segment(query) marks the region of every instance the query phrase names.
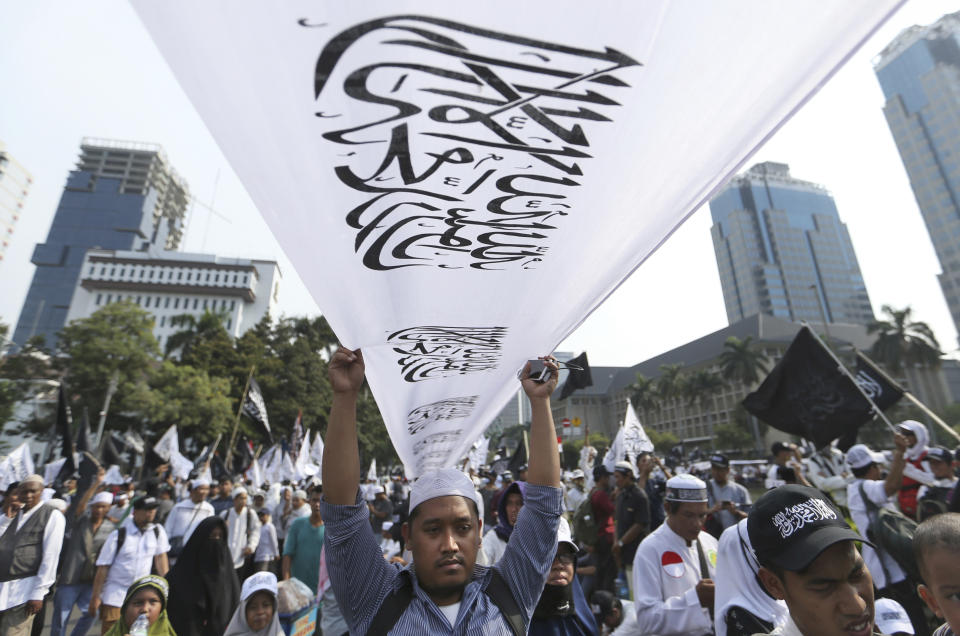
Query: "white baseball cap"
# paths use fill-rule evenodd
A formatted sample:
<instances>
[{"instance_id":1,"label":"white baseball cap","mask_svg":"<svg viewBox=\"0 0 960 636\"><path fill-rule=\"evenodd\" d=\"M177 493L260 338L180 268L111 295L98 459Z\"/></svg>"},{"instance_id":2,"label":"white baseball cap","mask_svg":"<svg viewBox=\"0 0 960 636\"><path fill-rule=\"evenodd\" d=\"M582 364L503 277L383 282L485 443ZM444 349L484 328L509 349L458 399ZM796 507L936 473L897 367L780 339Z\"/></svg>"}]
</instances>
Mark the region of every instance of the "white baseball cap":
<instances>
[{"instance_id":1,"label":"white baseball cap","mask_svg":"<svg viewBox=\"0 0 960 636\"><path fill-rule=\"evenodd\" d=\"M572 472L571 479L580 479L585 478L585 475L583 470L578 468L579 469L576 469Z\"/></svg>"},{"instance_id":2,"label":"white baseball cap","mask_svg":"<svg viewBox=\"0 0 960 636\"><path fill-rule=\"evenodd\" d=\"M454 468L445 468L427 472L422 475L413 483L410 494L409 509L411 513L419 505L425 501L440 497L453 495L468 498L476 504L478 511L482 511L482 504L471 479L464 473Z\"/></svg>"},{"instance_id":3,"label":"white baseball cap","mask_svg":"<svg viewBox=\"0 0 960 636\"><path fill-rule=\"evenodd\" d=\"M854 469L858 469L866 467L873 463L882 464L886 464L886 459L884 455L873 451L863 444L856 444L849 449L846 454L846 460L849 466Z\"/></svg>"},{"instance_id":4,"label":"white baseball cap","mask_svg":"<svg viewBox=\"0 0 960 636\"><path fill-rule=\"evenodd\" d=\"M875 626L884 634L891 634L900 633L915 634L912 624L904 608L897 601L887 598L878 598L875 602Z\"/></svg>"},{"instance_id":5,"label":"white baseball cap","mask_svg":"<svg viewBox=\"0 0 960 636\"><path fill-rule=\"evenodd\" d=\"M242 586L241 593L241 600L245 600L258 591L264 590L269 592L276 598L278 591L278 584L276 576L270 572L259 572L252 575L245 580Z\"/></svg>"},{"instance_id":6,"label":"white baseball cap","mask_svg":"<svg viewBox=\"0 0 960 636\"><path fill-rule=\"evenodd\" d=\"M579 552L578 546L576 544L572 539L572 533L569 524L565 518L561 516L559 519L559 524L557 533L558 547L560 543L565 543L573 548L574 553Z\"/></svg>"},{"instance_id":7,"label":"white baseball cap","mask_svg":"<svg viewBox=\"0 0 960 636\"><path fill-rule=\"evenodd\" d=\"M391 521L384 521L382 525L382 531L386 532L387 531L391 530L393 526L393 522Z\"/></svg>"}]
</instances>

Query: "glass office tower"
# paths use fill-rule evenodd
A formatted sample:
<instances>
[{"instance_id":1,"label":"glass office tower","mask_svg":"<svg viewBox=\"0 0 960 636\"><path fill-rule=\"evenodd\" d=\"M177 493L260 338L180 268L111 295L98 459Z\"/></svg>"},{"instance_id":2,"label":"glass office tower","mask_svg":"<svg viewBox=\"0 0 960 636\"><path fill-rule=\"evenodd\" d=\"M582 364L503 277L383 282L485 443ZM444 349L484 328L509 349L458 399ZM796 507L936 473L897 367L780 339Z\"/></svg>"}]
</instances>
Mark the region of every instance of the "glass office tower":
<instances>
[{"instance_id":1,"label":"glass office tower","mask_svg":"<svg viewBox=\"0 0 960 636\"><path fill-rule=\"evenodd\" d=\"M711 229L728 320L731 324L753 315L762 313L793 321L867 324L875 318L846 226L841 221L832 196L823 186L792 178L786 164L767 162L755 165L745 173L734 178L709 204L714 225Z\"/></svg>"},{"instance_id":2,"label":"glass office tower","mask_svg":"<svg viewBox=\"0 0 960 636\"><path fill-rule=\"evenodd\" d=\"M960 332L960 11L943 17L931 26L911 26L896 37L874 60L874 68L885 97L883 111L896 144L943 272L938 278L954 323Z\"/></svg>"},{"instance_id":3,"label":"glass office tower","mask_svg":"<svg viewBox=\"0 0 960 636\"><path fill-rule=\"evenodd\" d=\"M163 249L176 249L180 243L189 194L187 185L169 165L162 148L158 145L87 138L83 140L77 168L69 174L66 185L45 242L37 245L31 260L37 266L12 339L21 346L32 336L41 335L49 348L56 346L57 333L64 325L86 251L92 248L140 251L153 245Z\"/></svg>"}]
</instances>

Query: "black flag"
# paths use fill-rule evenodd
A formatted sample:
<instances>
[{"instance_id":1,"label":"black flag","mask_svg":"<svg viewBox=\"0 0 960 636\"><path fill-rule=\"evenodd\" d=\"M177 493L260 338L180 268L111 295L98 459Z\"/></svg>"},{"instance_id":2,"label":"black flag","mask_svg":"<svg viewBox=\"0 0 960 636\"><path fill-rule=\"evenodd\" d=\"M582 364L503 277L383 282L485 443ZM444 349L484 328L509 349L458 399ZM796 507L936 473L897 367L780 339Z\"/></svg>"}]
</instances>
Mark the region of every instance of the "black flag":
<instances>
[{"instance_id":1,"label":"black flag","mask_svg":"<svg viewBox=\"0 0 960 636\"><path fill-rule=\"evenodd\" d=\"M272 442L272 437L265 404L260 388L256 381L251 377L249 383L249 387L245 401L243 405L243 413L259 424L270 441Z\"/></svg>"},{"instance_id":2,"label":"black flag","mask_svg":"<svg viewBox=\"0 0 960 636\"><path fill-rule=\"evenodd\" d=\"M858 384L864 392L880 409L885 411L902 398L905 392L898 384L879 368L867 357L858 351L856 355L856 371L855 378Z\"/></svg>"},{"instance_id":3,"label":"black flag","mask_svg":"<svg viewBox=\"0 0 960 636\"><path fill-rule=\"evenodd\" d=\"M757 390L743 399L743 405L748 411L776 429L808 439L819 449L870 420L874 414L870 403L850 377L839 368L839 364L819 339L808 327L803 326L783 356Z\"/></svg>"},{"instance_id":4,"label":"black flag","mask_svg":"<svg viewBox=\"0 0 960 636\"><path fill-rule=\"evenodd\" d=\"M593 386L591 372L586 353L585 351L568 362L572 366L580 367L580 369L575 369L571 368L561 391L559 399L563 400L573 393L575 390Z\"/></svg>"},{"instance_id":5,"label":"black flag","mask_svg":"<svg viewBox=\"0 0 960 636\"><path fill-rule=\"evenodd\" d=\"M231 466L225 467L234 474L241 474L245 472L252 463L254 456L250 441L245 437L241 437L238 441L231 458Z\"/></svg>"},{"instance_id":6,"label":"black flag","mask_svg":"<svg viewBox=\"0 0 960 636\"><path fill-rule=\"evenodd\" d=\"M80 429L78 430L75 445L77 452L91 452L92 450L89 443L90 431L87 411L85 407L82 416Z\"/></svg>"},{"instance_id":7,"label":"black flag","mask_svg":"<svg viewBox=\"0 0 960 636\"><path fill-rule=\"evenodd\" d=\"M62 441L61 453L61 457L67 458L67 463L75 469L73 465L73 458L76 451L73 438L72 429L72 418L66 395L65 385L62 381L59 388L58 401L58 408L56 424L56 429Z\"/></svg>"},{"instance_id":8,"label":"black flag","mask_svg":"<svg viewBox=\"0 0 960 636\"><path fill-rule=\"evenodd\" d=\"M104 442L101 449L101 462L107 466L117 465L123 473L125 471L127 462L122 456L117 446L119 443L121 447L126 447L124 441L115 437L114 433L105 438Z\"/></svg>"},{"instance_id":9,"label":"black flag","mask_svg":"<svg viewBox=\"0 0 960 636\"><path fill-rule=\"evenodd\" d=\"M515 452L509 461L508 465L508 469L513 473L514 479L518 479L518 472L520 468L527 465L528 461L527 446L523 437L521 437L518 444Z\"/></svg>"}]
</instances>

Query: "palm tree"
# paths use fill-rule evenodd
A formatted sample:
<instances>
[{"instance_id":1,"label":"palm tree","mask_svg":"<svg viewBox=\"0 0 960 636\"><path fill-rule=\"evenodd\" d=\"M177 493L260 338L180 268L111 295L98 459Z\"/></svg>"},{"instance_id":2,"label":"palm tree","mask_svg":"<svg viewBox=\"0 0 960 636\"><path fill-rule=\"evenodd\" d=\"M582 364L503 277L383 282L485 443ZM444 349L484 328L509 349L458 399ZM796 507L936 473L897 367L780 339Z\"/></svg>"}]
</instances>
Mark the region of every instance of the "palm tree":
<instances>
[{"instance_id":1,"label":"palm tree","mask_svg":"<svg viewBox=\"0 0 960 636\"><path fill-rule=\"evenodd\" d=\"M700 369L690 374L686 379L684 384L685 394L689 404L697 403L701 406L707 401L712 398L724 387L725 383L721 377L705 369Z\"/></svg>"},{"instance_id":2,"label":"palm tree","mask_svg":"<svg viewBox=\"0 0 960 636\"><path fill-rule=\"evenodd\" d=\"M656 392L656 385L654 381L637 372L635 383L631 385L628 389L633 406L642 413L652 410L658 406L658 402Z\"/></svg>"},{"instance_id":3,"label":"palm tree","mask_svg":"<svg viewBox=\"0 0 960 636\"><path fill-rule=\"evenodd\" d=\"M169 357L173 353L179 350L181 359L188 357L192 349L199 343L205 340L225 335L224 323L227 317L227 313L215 313L207 310L198 318L191 314L183 314L171 317L170 322L171 326L183 327L182 329L170 335L165 346L165 357Z\"/></svg>"},{"instance_id":4,"label":"palm tree","mask_svg":"<svg viewBox=\"0 0 960 636\"><path fill-rule=\"evenodd\" d=\"M900 374L906 366L923 366L937 368L940 364L941 349L932 329L924 322L911 321L912 308L908 306L903 309L895 309L888 305L883 305L882 310L887 320L872 321L867 328L869 334L879 334L871 349L872 357L896 374Z\"/></svg>"},{"instance_id":5,"label":"palm tree","mask_svg":"<svg viewBox=\"0 0 960 636\"><path fill-rule=\"evenodd\" d=\"M719 358L719 363L723 376L730 379L739 381L747 387L751 387L759 381L760 374L766 372L766 366L769 360L766 354L759 350L753 348L753 336L748 336L742 340L734 336L729 336L724 345L724 349Z\"/></svg>"}]
</instances>

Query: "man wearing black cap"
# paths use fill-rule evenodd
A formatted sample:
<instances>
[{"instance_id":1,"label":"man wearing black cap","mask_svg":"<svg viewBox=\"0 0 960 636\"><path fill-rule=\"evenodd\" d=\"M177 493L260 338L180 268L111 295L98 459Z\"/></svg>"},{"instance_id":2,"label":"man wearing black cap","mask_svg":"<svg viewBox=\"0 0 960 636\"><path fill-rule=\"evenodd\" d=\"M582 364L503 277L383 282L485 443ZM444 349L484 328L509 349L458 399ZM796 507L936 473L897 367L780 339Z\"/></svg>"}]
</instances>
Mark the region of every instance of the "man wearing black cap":
<instances>
[{"instance_id":1,"label":"man wearing black cap","mask_svg":"<svg viewBox=\"0 0 960 636\"><path fill-rule=\"evenodd\" d=\"M612 549L615 558L619 560L625 570L632 598L633 594L633 560L640 542L650 531L650 518L649 503L645 493L636 486L633 466L628 460L615 463L614 478L616 485L616 517L615 521L616 537Z\"/></svg>"},{"instance_id":2,"label":"man wearing black cap","mask_svg":"<svg viewBox=\"0 0 960 636\"><path fill-rule=\"evenodd\" d=\"M749 492L741 485L729 479L730 468L728 458L721 454L714 454L710 457L711 473L711 479L707 481L708 507L708 512L717 523L720 532L748 516L742 508L751 503Z\"/></svg>"},{"instance_id":3,"label":"man wearing black cap","mask_svg":"<svg viewBox=\"0 0 960 636\"><path fill-rule=\"evenodd\" d=\"M784 600L789 611L789 620L776 634L787 636L870 636L874 629L874 589L871 575L854 542L869 543L848 526L838 508L818 490L804 486L786 485L768 492L758 499L750 511L747 524L750 539L760 566L757 576L774 599Z\"/></svg>"},{"instance_id":4,"label":"man wearing black cap","mask_svg":"<svg viewBox=\"0 0 960 636\"><path fill-rule=\"evenodd\" d=\"M149 575L153 565L159 575L165 576L169 568L167 553L170 547L164 527L154 524L159 501L153 497L140 497L133 502L133 514L108 536L96 562L97 567L89 609L90 615L95 615L99 608L102 633L106 633L119 618L127 588L137 579Z\"/></svg>"}]
</instances>

